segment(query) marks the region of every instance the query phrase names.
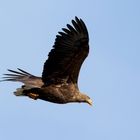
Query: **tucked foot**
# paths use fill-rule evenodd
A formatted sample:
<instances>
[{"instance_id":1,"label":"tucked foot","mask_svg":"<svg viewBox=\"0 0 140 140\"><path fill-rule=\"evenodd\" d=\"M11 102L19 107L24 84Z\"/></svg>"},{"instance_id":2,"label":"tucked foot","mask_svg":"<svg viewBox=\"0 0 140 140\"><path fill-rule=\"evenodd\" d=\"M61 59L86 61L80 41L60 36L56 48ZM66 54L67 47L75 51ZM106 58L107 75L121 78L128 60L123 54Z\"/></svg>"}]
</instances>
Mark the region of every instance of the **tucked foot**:
<instances>
[{"instance_id":1,"label":"tucked foot","mask_svg":"<svg viewBox=\"0 0 140 140\"><path fill-rule=\"evenodd\" d=\"M28 93L27 97L28 95L28 97L33 99L36 100L38 99L39 95L39 94L32 93Z\"/></svg>"}]
</instances>

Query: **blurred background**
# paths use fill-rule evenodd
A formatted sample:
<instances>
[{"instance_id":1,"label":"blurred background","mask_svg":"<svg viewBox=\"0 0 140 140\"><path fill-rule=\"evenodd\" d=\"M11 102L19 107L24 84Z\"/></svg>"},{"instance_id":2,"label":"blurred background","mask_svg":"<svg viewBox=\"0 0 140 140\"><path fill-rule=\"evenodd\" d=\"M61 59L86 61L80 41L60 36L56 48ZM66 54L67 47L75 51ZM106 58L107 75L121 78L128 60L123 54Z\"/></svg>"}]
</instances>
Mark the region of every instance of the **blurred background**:
<instances>
[{"instance_id":1,"label":"blurred background","mask_svg":"<svg viewBox=\"0 0 140 140\"><path fill-rule=\"evenodd\" d=\"M43 66L49 52L53 45L57 32L61 30L68 23L77 16L83 19L87 26L90 37L90 52L89 56L84 63L81 70L79 80L79 87L81 91L87 93L93 100L93 106L91 107L86 104L73 104L59 105L39 100L35 101L25 97L16 97L12 94L16 89L21 86L21 83L1 82L0 85L0 140L30 140L28 139L39 140L48 139L55 140L113 140L140 140L140 53L140 0L134 0L72 0L68 1L64 0L20 0L6 0L4 1L0 0L0 72L1 78L3 73L7 73L7 68L12 69L21 68L33 74L40 76L42 72Z\"/></svg>"}]
</instances>

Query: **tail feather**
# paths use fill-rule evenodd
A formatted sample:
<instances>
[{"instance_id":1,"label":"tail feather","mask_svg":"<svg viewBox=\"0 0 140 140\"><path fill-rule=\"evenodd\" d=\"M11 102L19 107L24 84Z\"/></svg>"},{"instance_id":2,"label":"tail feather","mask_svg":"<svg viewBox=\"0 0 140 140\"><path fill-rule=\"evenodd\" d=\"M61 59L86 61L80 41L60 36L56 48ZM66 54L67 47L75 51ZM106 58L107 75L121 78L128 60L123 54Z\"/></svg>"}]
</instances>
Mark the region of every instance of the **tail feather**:
<instances>
[{"instance_id":1,"label":"tail feather","mask_svg":"<svg viewBox=\"0 0 140 140\"><path fill-rule=\"evenodd\" d=\"M32 88L39 88L43 86L42 78L40 77L35 76L23 70L18 68L18 71L13 71L15 70L8 69L8 72L11 72L7 74L3 74L5 75L1 81L7 81L20 82L24 83L23 87L22 85L21 88L17 88L15 92L13 93L17 96L28 96L26 95L25 95L24 90L28 90Z\"/></svg>"},{"instance_id":2,"label":"tail feather","mask_svg":"<svg viewBox=\"0 0 140 140\"><path fill-rule=\"evenodd\" d=\"M24 89L22 88L17 88L15 92L14 91L14 95L19 96L24 96L24 92L23 94Z\"/></svg>"},{"instance_id":3,"label":"tail feather","mask_svg":"<svg viewBox=\"0 0 140 140\"><path fill-rule=\"evenodd\" d=\"M14 91L14 95L19 96L26 96L24 92L22 91L26 90L31 89L31 87L23 86L21 88L17 88L15 92Z\"/></svg>"}]
</instances>

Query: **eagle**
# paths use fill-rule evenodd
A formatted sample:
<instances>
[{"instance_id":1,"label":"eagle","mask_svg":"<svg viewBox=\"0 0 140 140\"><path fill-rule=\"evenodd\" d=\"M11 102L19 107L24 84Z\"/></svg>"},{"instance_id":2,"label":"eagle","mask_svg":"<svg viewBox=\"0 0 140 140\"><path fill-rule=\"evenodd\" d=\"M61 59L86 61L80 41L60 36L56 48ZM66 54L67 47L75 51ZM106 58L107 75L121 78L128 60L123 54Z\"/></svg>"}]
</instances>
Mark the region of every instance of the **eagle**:
<instances>
[{"instance_id":1,"label":"eagle","mask_svg":"<svg viewBox=\"0 0 140 140\"><path fill-rule=\"evenodd\" d=\"M15 70L8 69L9 73L4 76L2 81L7 81L22 82L23 84L19 89L18 87L14 93L17 96L23 96L28 97L35 100L39 99L54 103L60 104L73 103L87 103L92 106L92 101L89 96L85 94L80 92L78 86L78 78L80 70L81 67L85 59L88 55L89 51L89 37L87 28L85 24L81 18L75 17L75 19L71 20L71 25L69 24L66 25L66 28L62 28L62 31L57 33L54 44L51 50L48 55L48 58L44 64L43 72L42 73L42 77L35 76L23 70L18 68L15 72Z\"/></svg>"}]
</instances>

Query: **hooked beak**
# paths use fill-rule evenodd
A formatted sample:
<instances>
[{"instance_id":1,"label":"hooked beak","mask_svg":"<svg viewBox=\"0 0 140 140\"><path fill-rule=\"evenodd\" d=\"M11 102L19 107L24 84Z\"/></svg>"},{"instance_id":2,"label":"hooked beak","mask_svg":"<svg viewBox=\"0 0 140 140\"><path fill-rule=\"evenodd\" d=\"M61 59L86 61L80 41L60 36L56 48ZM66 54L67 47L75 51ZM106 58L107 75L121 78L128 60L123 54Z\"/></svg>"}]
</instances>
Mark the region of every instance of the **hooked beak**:
<instances>
[{"instance_id":1,"label":"hooked beak","mask_svg":"<svg viewBox=\"0 0 140 140\"><path fill-rule=\"evenodd\" d=\"M93 103L91 99L88 99L87 102L90 106L92 106L92 102Z\"/></svg>"}]
</instances>

